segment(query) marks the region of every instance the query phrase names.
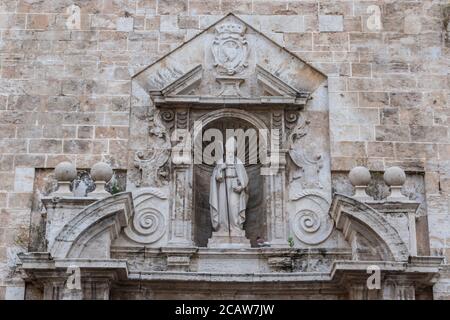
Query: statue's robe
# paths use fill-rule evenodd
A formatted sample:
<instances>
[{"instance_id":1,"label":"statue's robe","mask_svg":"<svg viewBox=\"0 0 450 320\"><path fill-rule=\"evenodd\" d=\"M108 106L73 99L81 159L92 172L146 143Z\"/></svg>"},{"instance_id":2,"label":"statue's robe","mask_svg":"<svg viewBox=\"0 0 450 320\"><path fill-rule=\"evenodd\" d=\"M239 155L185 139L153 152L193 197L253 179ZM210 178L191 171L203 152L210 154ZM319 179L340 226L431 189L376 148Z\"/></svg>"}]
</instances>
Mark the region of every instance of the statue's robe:
<instances>
[{"instance_id":1,"label":"statue's robe","mask_svg":"<svg viewBox=\"0 0 450 320\"><path fill-rule=\"evenodd\" d=\"M248 198L247 185L248 187L248 177L243 164L237 157L233 163L224 165L223 161L218 161L212 173L210 185L210 196L209 200L210 206L212 226L214 231L219 235L228 236L242 236L243 232L243 225L245 221L245 214ZM242 191L238 192L234 191L234 187L242 186Z\"/></svg>"}]
</instances>

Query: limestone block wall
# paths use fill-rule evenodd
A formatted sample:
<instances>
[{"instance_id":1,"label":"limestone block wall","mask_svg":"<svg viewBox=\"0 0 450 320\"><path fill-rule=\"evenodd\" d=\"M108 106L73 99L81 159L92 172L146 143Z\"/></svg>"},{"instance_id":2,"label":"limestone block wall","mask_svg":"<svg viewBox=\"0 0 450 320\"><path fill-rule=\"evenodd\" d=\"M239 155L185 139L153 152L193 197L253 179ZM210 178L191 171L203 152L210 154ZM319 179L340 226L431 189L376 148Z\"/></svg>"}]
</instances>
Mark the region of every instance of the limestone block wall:
<instances>
[{"instance_id":1,"label":"limestone block wall","mask_svg":"<svg viewBox=\"0 0 450 320\"><path fill-rule=\"evenodd\" d=\"M0 2L0 298L20 298L23 294L23 285L14 269L15 253L27 249L36 169L52 169L59 161L70 160L79 168L88 168L100 160L108 161L116 169L126 170L131 162L127 154L131 76L153 62L229 12L234 13L327 75L329 86L332 171L346 172L356 165L364 165L375 171L381 171L392 165L398 165L413 174L423 174L431 254L443 254L450 258L450 79L449 4L447 0L404 1L400 0L372 1L220 0L6 0ZM435 290L435 298L450 298L450 285L444 279Z\"/></svg>"}]
</instances>

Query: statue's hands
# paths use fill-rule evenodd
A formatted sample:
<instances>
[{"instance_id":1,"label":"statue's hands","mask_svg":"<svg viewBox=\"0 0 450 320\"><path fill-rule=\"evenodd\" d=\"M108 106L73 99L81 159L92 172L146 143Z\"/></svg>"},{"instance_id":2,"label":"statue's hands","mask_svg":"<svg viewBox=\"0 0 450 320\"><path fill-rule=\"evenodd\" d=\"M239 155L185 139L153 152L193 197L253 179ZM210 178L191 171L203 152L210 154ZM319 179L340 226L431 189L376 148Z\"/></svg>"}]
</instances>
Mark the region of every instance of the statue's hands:
<instances>
[{"instance_id":1,"label":"statue's hands","mask_svg":"<svg viewBox=\"0 0 450 320\"><path fill-rule=\"evenodd\" d=\"M216 181L221 182L224 180L224 169L227 167L223 164L219 164L218 169L216 175Z\"/></svg>"},{"instance_id":2,"label":"statue's hands","mask_svg":"<svg viewBox=\"0 0 450 320\"><path fill-rule=\"evenodd\" d=\"M233 186L233 191L237 193L241 193L242 192L244 188L241 186L235 186L234 188Z\"/></svg>"}]
</instances>

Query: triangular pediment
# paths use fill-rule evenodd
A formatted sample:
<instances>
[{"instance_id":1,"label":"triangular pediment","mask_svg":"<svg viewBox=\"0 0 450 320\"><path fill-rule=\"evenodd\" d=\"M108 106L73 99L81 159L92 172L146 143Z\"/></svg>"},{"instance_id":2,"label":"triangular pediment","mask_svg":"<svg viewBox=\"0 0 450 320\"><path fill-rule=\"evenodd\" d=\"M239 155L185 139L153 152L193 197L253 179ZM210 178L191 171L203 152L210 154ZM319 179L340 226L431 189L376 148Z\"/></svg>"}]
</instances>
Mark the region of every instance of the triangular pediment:
<instances>
[{"instance_id":1,"label":"triangular pediment","mask_svg":"<svg viewBox=\"0 0 450 320\"><path fill-rule=\"evenodd\" d=\"M231 104L235 103L258 104L292 104L301 105L305 104L309 95L318 88L325 79L324 75L292 53L282 47L232 13L224 17L197 35L140 72L133 77L133 95L144 103L166 104L175 102L184 103Z\"/></svg>"}]
</instances>

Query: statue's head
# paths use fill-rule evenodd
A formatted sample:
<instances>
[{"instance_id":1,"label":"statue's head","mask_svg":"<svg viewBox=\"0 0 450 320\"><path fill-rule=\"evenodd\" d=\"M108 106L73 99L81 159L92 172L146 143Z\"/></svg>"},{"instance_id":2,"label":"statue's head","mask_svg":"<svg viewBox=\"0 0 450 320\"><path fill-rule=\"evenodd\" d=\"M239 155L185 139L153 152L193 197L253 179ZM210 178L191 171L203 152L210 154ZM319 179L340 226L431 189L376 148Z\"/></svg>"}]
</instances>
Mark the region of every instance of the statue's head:
<instances>
[{"instance_id":1,"label":"statue's head","mask_svg":"<svg viewBox=\"0 0 450 320\"><path fill-rule=\"evenodd\" d=\"M237 149L237 143L235 137L231 137L229 138L228 138L225 144L225 158L226 162L230 162L234 163L234 160Z\"/></svg>"}]
</instances>

